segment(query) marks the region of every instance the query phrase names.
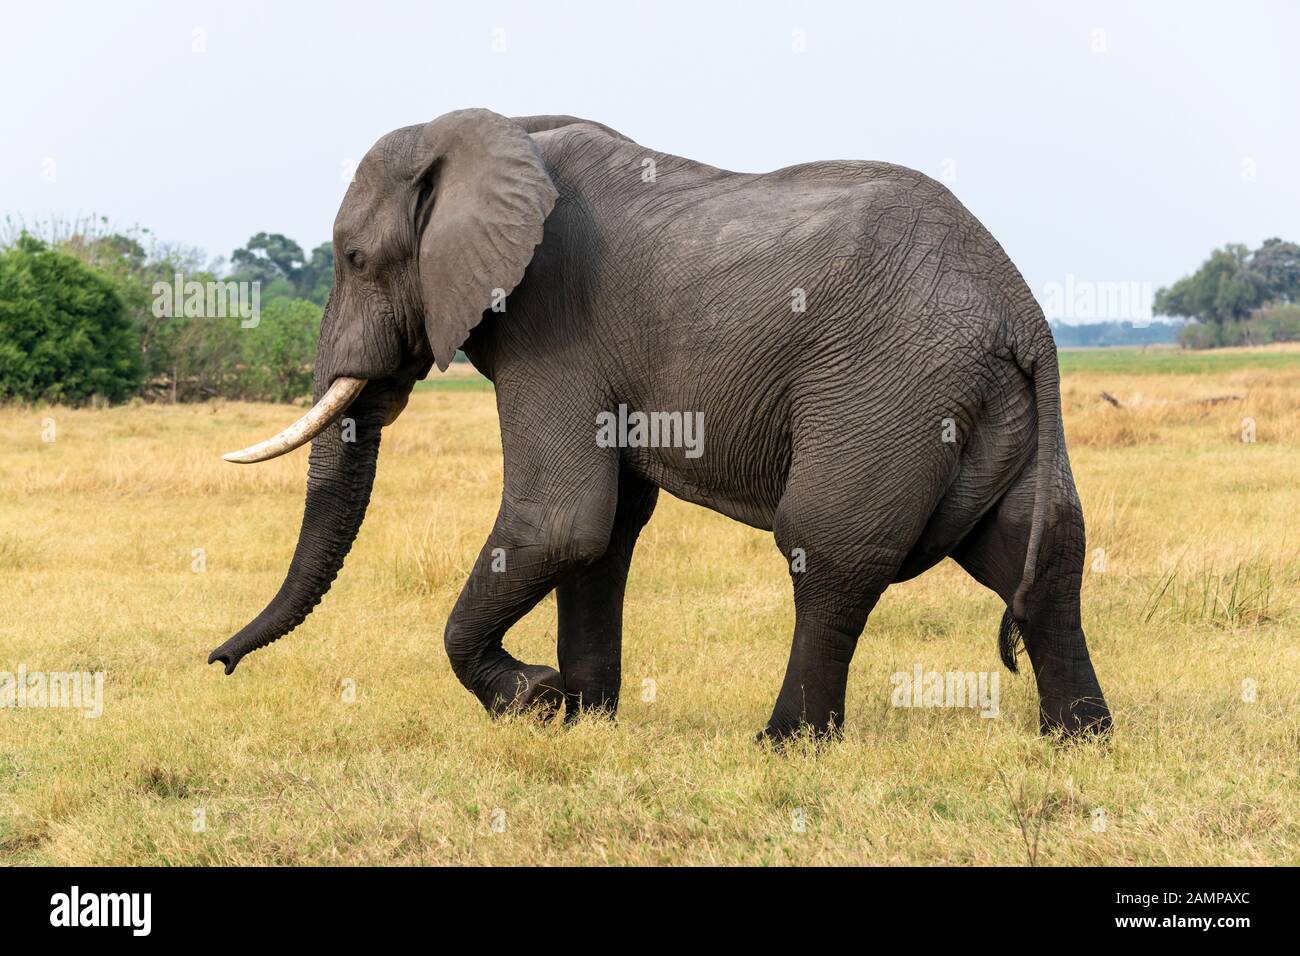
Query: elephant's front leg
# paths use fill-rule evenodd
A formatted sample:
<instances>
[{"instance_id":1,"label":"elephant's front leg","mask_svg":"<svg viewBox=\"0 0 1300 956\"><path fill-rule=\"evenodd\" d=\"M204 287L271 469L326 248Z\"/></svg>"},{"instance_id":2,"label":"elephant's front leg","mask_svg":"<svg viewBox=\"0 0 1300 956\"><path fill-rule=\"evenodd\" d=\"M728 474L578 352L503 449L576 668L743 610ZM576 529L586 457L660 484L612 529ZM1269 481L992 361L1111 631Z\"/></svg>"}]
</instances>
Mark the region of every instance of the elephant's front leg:
<instances>
[{"instance_id":1,"label":"elephant's front leg","mask_svg":"<svg viewBox=\"0 0 1300 956\"><path fill-rule=\"evenodd\" d=\"M621 677L621 646L623 607L626 583L636 539L653 512L658 492L656 487L625 472L620 475L617 508L608 548L598 560L569 574L557 587L558 613L558 658L566 701L566 716L573 718L583 710L613 714L617 711Z\"/></svg>"},{"instance_id":2,"label":"elephant's front leg","mask_svg":"<svg viewBox=\"0 0 1300 956\"><path fill-rule=\"evenodd\" d=\"M499 515L447 622L443 641L456 676L493 715L536 706L553 712L564 699L564 684L556 668L517 661L502 645L506 632L564 578L598 561L607 549L615 511L616 457L604 462L564 470L568 481L522 489L513 487L508 477Z\"/></svg>"}]
</instances>

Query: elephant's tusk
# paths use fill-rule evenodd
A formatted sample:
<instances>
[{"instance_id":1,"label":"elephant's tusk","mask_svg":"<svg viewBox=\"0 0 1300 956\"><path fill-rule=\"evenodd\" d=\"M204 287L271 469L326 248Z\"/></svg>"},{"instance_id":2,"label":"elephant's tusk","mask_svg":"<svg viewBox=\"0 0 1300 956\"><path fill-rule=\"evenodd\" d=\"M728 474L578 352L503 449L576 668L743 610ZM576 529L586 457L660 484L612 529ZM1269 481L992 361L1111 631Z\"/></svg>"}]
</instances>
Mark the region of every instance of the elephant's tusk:
<instances>
[{"instance_id":1,"label":"elephant's tusk","mask_svg":"<svg viewBox=\"0 0 1300 956\"><path fill-rule=\"evenodd\" d=\"M223 455L223 460L239 463L253 463L268 460L285 454L310 441L344 411L366 384L367 379L340 377L334 380L326 394L298 421L273 437L244 449Z\"/></svg>"}]
</instances>

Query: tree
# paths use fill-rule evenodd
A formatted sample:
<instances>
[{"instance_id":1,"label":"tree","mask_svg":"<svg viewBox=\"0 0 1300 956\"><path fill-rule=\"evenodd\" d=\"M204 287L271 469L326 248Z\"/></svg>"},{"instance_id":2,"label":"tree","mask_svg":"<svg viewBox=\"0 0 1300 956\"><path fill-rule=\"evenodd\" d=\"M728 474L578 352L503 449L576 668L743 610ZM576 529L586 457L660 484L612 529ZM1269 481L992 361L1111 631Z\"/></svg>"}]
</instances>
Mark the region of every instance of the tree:
<instances>
[{"instance_id":1,"label":"tree","mask_svg":"<svg viewBox=\"0 0 1300 956\"><path fill-rule=\"evenodd\" d=\"M1157 291L1153 304L1153 313L1157 315L1180 316L1217 324L1248 318L1251 312L1268 299L1268 282L1254 269L1250 250L1243 244L1230 244L1213 252L1193 275L1180 279L1171 286Z\"/></svg>"},{"instance_id":2,"label":"tree","mask_svg":"<svg viewBox=\"0 0 1300 956\"><path fill-rule=\"evenodd\" d=\"M301 245L282 235L259 232L251 238L245 246L234 251L231 258L232 265L240 277L269 284L281 279L295 285L306 261Z\"/></svg>"},{"instance_id":3,"label":"tree","mask_svg":"<svg viewBox=\"0 0 1300 956\"><path fill-rule=\"evenodd\" d=\"M237 390L239 397L250 400L288 402L311 395L314 359L323 310L314 303L300 299L277 299L262 308L260 320L256 327L237 331L243 365Z\"/></svg>"},{"instance_id":4,"label":"tree","mask_svg":"<svg viewBox=\"0 0 1300 956\"><path fill-rule=\"evenodd\" d=\"M23 233L14 245L0 254L0 398L82 403L95 397L122 402L136 391L141 380L138 346L122 299L111 280L75 258Z\"/></svg>"},{"instance_id":5,"label":"tree","mask_svg":"<svg viewBox=\"0 0 1300 956\"><path fill-rule=\"evenodd\" d=\"M57 247L91 266L114 282L134 329L139 348L143 379L147 386L152 385L155 391L174 392L173 378L177 358L168 347L170 337L165 327L171 318L154 315L154 283L161 282L170 285L178 272L188 279L207 281L216 277L202 268L202 254L199 250L160 244L150 239L147 249L141 242L142 233L147 237L147 230L132 230L125 232L85 232L74 234Z\"/></svg>"},{"instance_id":6,"label":"tree","mask_svg":"<svg viewBox=\"0 0 1300 956\"><path fill-rule=\"evenodd\" d=\"M1181 329L1178 341L1187 348L1206 348L1297 340L1300 336L1300 309L1294 305L1300 301L1300 245L1271 237L1252 253L1243 245L1233 244L1214 251L1196 272L1157 292L1152 309L1157 314L1184 316L1197 320Z\"/></svg>"},{"instance_id":7,"label":"tree","mask_svg":"<svg viewBox=\"0 0 1300 956\"><path fill-rule=\"evenodd\" d=\"M301 297L323 307L327 301L333 282L333 265L332 242L325 242L313 250L300 278L298 290Z\"/></svg>"},{"instance_id":8,"label":"tree","mask_svg":"<svg viewBox=\"0 0 1300 956\"><path fill-rule=\"evenodd\" d=\"M261 282L259 322L245 328L239 317L193 316L168 310L155 314L155 283L172 284L175 275L202 283L222 280L204 265L201 251L159 242L140 226L117 231L102 217L37 222L31 229L6 217L0 227L0 253L8 265L3 293L5 310L0 318L0 397L78 402L96 394L117 402L138 393L154 400L199 401L214 397L289 402L310 394L314 351L323 308L333 281L332 247L326 241L304 258L298 245L280 234L259 233L234 257L245 271L229 279ZM97 297L87 308L124 315L130 370L128 387L107 387L93 357L112 353L111 348L81 348L85 335L39 332L46 344L35 354L45 365L32 361L33 328L60 314L48 296L65 293L77 302L90 301L75 282L47 276L35 283L29 258L38 253L65 269L80 266L79 275L98 277ZM45 242L28 234L35 229ZM50 360L51 348L60 361Z\"/></svg>"},{"instance_id":9,"label":"tree","mask_svg":"<svg viewBox=\"0 0 1300 956\"><path fill-rule=\"evenodd\" d=\"M1234 321L1242 321L1249 318L1250 314L1267 299L1267 286L1263 279L1255 272L1248 268L1241 268L1233 272L1225 272L1219 276L1213 299L1213 315L1218 322Z\"/></svg>"},{"instance_id":10,"label":"tree","mask_svg":"<svg viewBox=\"0 0 1300 956\"><path fill-rule=\"evenodd\" d=\"M250 239L247 244L232 253L233 279L262 282L261 294L264 300L276 298L301 298L324 306L333 278L332 243L322 243L307 257L298 243L282 235L259 232Z\"/></svg>"},{"instance_id":11,"label":"tree","mask_svg":"<svg viewBox=\"0 0 1300 956\"><path fill-rule=\"evenodd\" d=\"M1269 238L1252 256L1252 268L1265 282L1268 297L1275 301L1288 303L1300 301L1300 245L1277 238Z\"/></svg>"},{"instance_id":12,"label":"tree","mask_svg":"<svg viewBox=\"0 0 1300 956\"><path fill-rule=\"evenodd\" d=\"M200 401L216 397L239 397L237 391L242 362L239 319L174 316L160 320L156 334L156 355L167 365L152 383L152 396L178 402Z\"/></svg>"},{"instance_id":13,"label":"tree","mask_svg":"<svg viewBox=\"0 0 1300 956\"><path fill-rule=\"evenodd\" d=\"M42 240L48 247L76 258L112 282L124 304L139 350L144 392L158 397L176 395L174 375L178 362L169 345L177 341L176 330L168 327L171 318L154 315L154 283L171 283L176 273L202 282L216 277L203 268L204 255L200 249L156 240L148 229L138 226L114 228L105 217L92 215L69 220L54 217L29 224L14 222L7 216L0 234L0 247L13 246L25 231Z\"/></svg>"},{"instance_id":14,"label":"tree","mask_svg":"<svg viewBox=\"0 0 1300 956\"><path fill-rule=\"evenodd\" d=\"M221 398L255 401L290 402L311 394L315 350L322 314L321 307L305 300L278 298L262 305L257 325L245 328L238 317L178 317L168 320L161 330L161 346L174 360L171 376L174 399L181 402Z\"/></svg>"}]
</instances>

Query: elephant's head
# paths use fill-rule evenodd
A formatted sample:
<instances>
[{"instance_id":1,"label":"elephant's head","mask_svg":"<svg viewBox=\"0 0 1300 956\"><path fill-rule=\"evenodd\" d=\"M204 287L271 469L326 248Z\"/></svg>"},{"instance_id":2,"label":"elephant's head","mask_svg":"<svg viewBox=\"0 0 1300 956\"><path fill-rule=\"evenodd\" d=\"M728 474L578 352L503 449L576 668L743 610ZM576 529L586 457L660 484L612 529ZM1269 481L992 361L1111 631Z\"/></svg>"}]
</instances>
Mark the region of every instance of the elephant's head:
<instances>
[{"instance_id":1,"label":"elephant's head","mask_svg":"<svg viewBox=\"0 0 1300 956\"><path fill-rule=\"evenodd\" d=\"M328 590L359 530L370 496L382 426L392 423L405 405L412 386L436 363L443 371L490 304L509 293L521 280L558 195L525 128L493 112L476 109L449 113L425 125L407 127L386 135L365 155L343 201L333 229L334 277L317 347L313 408L298 422L270 440L224 457L240 463L264 461L311 441L305 510L297 546L286 578L278 593L256 618L209 656L230 674L245 654L271 643L301 623Z\"/></svg>"}]
</instances>

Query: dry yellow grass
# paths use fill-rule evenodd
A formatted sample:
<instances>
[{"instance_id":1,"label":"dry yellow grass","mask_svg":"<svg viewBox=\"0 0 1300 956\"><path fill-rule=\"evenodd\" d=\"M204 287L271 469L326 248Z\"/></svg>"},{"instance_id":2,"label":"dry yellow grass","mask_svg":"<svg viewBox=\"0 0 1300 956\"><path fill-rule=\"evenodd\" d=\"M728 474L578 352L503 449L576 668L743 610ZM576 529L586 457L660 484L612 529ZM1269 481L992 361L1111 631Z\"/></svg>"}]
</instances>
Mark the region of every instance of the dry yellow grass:
<instances>
[{"instance_id":1,"label":"dry yellow grass","mask_svg":"<svg viewBox=\"0 0 1300 956\"><path fill-rule=\"evenodd\" d=\"M949 563L885 595L860 643L852 670L845 741L777 756L752 745L782 678L792 620L787 572L768 535L665 498L639 546L628 596L624 700L619 723L585 722L567 729L519 720L492 723L452 676L440 646L443 621L496 509L501 463L490 391L421 391L385 440L371 513L337 586L301 630L247 659L232 679L202 661L273 594L288 563L300 514L306 454L254 467L234 468L217 457L286 423L284 407L244 405L0 410L6 442L0 472L0 670L105 671L103 716L53 709L0 710L0 862L65 864L456 863L868 863L1215 864L1300 863L1300 641L1296 641L1300 592L1300 365L1189 376L1079 373L1065 377L1067 432L1090 530L1084 624L1117 724L1111 745L1060 748L1037 738L1033 679L1001 674L1001 717L984 720L968 710L891 708L891 673L913 669L995 671L999 602ZM510 634L509 645L524 660L554 663L554 602L548 599ZM1245 398L1209 406L1193 400L1237 393ZM1240 441L1245 418L1255 420L1255 442ZM54 419L55 441L42 442L43 420Z\"/></svg>"}]
</instances>

